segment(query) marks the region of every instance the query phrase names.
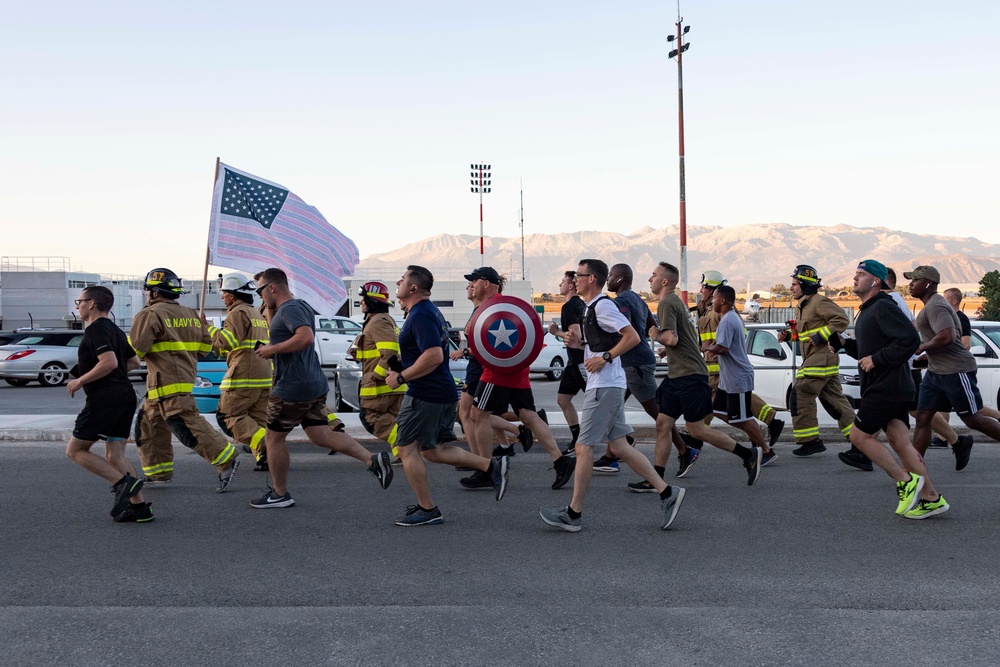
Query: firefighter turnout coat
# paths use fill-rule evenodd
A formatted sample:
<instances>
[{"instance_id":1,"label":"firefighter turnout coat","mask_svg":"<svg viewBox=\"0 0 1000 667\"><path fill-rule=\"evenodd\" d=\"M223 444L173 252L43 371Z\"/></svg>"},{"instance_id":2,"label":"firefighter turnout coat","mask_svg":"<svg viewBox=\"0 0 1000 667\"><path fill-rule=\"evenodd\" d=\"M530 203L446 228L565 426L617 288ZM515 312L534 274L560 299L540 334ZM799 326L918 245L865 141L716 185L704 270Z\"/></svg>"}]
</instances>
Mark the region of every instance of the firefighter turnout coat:
<instances>
[{"instance_id":1,"label":"firefighter turnout coat","mask_svg":"<svg viewBox=\"0 0 1000 667\"><path fill-rule=\"evenodd\" d=\"M391 445L395 444L396 420L403 397L407 389L405 384L396 389L391 389L385 381L390 368L390 360L394 357L398 359L400 352L398 340L399 330L389 313L368 313L365 318L362 332L355 341L355 358L363 365L360 385L361 421L369 431Z\"/></svg>"}]
</instances>

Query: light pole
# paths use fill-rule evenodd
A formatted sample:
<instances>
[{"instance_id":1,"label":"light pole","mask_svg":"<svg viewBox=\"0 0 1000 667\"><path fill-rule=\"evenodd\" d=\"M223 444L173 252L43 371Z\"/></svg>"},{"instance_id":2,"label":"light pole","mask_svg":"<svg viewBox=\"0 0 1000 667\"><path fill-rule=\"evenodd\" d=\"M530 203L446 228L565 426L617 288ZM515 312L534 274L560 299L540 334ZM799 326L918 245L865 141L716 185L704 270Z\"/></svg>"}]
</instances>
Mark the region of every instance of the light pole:
<instances>
[{"instance_id":1,"label":"light pole","mask_svg":"<svg viewBox=\"0 0 1000 667\"><path fill-rule=\"evenodd\" d=\"M483 194L490 192L490 175L491 165L487 164L471 164L471 192L479 194L480 206L480 266L485 266L484 255L484 238L483 215Z\"/></svg>"},{"instance_id":2,"label":"light pole","mask_svg":"<svg viewBox=\"0 0 1000 667\"><path fill-rule=\"evenodd\" d=\"M524 218L523 195L523 181L521 181L520 196L520 227L521 237L522 281L526 281L525 270L525 259L524 236Z\"/></svg>"},{"instance_id":3,"label":"light pole","mask_svg":"<svg viewBox=\"0 0 1000 667\"><path fill-rule=\"evenodd\" d=\"M676 23L676 35L668 35L667 42L676 42L677 48L669 52L668 58L676 58L678 70L678 116L679 138L679 194L680 252L680 283L682 300L687 306L687 244L686 211L685 160L684 135L683 92L682 54L689 49L690 43L683 43L683 37L690 30L690 26L682 27L683 20L679 13L678 7L678 19Z\"/></svg>"}]
</instances>

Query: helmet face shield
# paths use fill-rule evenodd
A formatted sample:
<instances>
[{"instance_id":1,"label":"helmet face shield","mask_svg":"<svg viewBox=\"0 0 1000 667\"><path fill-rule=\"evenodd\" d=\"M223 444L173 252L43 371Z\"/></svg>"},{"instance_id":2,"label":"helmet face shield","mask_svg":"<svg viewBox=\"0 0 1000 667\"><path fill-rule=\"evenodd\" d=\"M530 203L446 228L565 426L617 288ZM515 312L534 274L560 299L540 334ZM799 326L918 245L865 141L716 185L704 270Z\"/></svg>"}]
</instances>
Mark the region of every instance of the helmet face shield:
<instances>
[{"instance_id":1,"label":"helmet face shield","mask_svg":"<svg viewBox=\"0 0 1000 667\"><path fill-rule=\"evenodd\" d=\"M709 270L702 274L700 285L703 287L713 289L728 283L720 271Z\"/></svg>"},{"instance_id":2,"label":"helmet face shield","mask_svg":"<svg viewBox=\"0 0 1000 667\"><path fill-rule=\"evenodd\" d=\"M244 274L235 272L220 276L219 283L219 289L222 291L232 292L253 293L257 287L255 281L247 278Z\"/></svg>"}]
</instances>

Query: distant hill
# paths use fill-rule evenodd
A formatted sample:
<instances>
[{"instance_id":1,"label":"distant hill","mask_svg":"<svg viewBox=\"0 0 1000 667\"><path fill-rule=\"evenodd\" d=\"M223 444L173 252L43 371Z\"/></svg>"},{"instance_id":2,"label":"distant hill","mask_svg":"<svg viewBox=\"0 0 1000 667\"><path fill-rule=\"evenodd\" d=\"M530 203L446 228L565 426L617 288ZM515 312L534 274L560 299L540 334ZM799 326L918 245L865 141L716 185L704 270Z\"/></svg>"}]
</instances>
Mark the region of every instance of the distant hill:
<instances>
[{"instance_id":1,"label":"distant hill","mask_svg":"<svg viewBox=\"0 0 1000 667\"><path fill-rule=\"evenodd\" d=\"M734 287L766 290L776 284L788 285L790 272L798 263L815 265L827 286L850 285L859 260L872 257L896 269L903 283L902 272L920 264L932 264L940 270L944 284L976 284L987 271L1000 270L1000 245L984 243L972 237L920 235L882 227L864 228L847 225L802 227L779 223L728 227L688 227L688 256L689 288L696 286L703 270L720 270ZM576 268L579 258L596 257L610 264L625 262L634 268L636 289L645 289L647 277L659 260L679 264L678 226L657 229L646 227L628 234L606 231L587 231L553 234L533 234L525 237L525 261L534 292L555 292L564 270ZM418 263L433 269L473 268L479 264L479 236L442 234L387 252L364 257L355 272L392 270L394 276L407 264ZM485 252L486 261L500 271L520 278L521 268L520 238L487 237Z\"/></svg>"}]
</instances>

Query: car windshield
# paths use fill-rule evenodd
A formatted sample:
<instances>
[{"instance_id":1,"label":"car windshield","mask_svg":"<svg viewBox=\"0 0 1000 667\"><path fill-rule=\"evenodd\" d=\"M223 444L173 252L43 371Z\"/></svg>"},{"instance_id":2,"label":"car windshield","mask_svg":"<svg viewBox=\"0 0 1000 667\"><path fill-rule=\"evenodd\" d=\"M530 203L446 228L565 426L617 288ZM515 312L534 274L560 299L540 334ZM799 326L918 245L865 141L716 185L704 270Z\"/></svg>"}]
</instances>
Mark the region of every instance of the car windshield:
<instances>
[{"instance_id":1,"label":"car windshield","mask_svg":"<svg viewBox=\"0 0 1000 667\"><path fill-rule=\"evenodd\" d=\"M43 340L43 336L29 336L23 338L16 343L22 345L37 345Z\"/></svg>"},{"instance_id":2,"label":"car windshield","mask_svg":"<svg viewBox=\"0 0 1000 667\"><path fill-rule=\"evenodd\" d=\"M973 330L984 335L989 338L992 342L998 346L1000 346L1000 328L984 328Z\"/></svg>"}]
</instances>

